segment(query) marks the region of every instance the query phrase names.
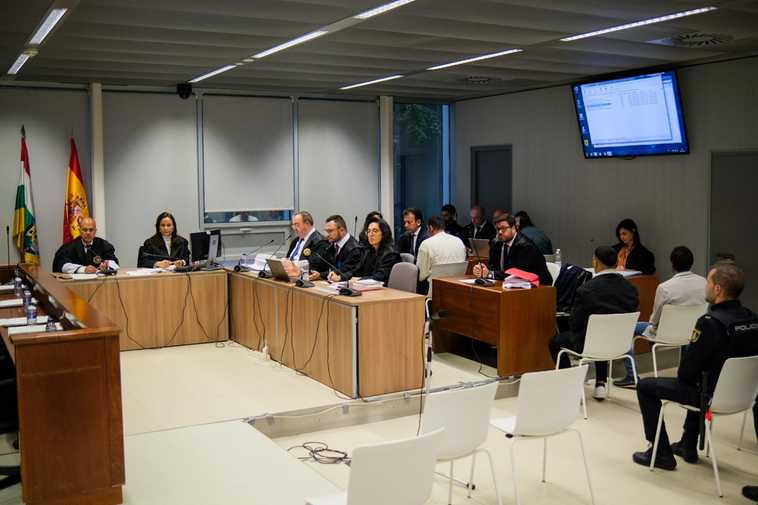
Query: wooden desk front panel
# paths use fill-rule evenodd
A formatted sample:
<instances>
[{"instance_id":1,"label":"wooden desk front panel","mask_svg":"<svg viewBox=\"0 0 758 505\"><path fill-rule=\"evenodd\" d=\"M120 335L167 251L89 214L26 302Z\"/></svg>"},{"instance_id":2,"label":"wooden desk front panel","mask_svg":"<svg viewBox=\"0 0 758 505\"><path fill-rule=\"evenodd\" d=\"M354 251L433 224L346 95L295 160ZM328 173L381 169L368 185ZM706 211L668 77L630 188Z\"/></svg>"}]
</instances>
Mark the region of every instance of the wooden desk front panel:
<instances>
[{"instance_id":1,"label":"wooden desk front panel","mask_svg":"<svg viewBox=\"0 0 758 505\"><path fill-rule=\"evenodd\" d=\"M448 315L435 326L440 338L435 334L434 344L435 352L445 352L445 337L448 332L462 335L494 345L498 345L500 331L498 322L501 318L501 305L500 300L502 292L501 287L491 288L485 288L452 281L444 281L435 279L433 289L433 313L443 309L448 311Z\"/></svg>"},{"instance_id":2,"label":"wooden desk front panel","mask_svg":"<svg viewBox=\"0 0 758 505\"><path fill-rule=\"evenodd\" d=\"M541 287L536 289L522 290L507 290L503 292L500 301L501 306L500 315L501 340L498 349L498 375L520 375L527 372L552 369L554 364L550 355L548 345L550 339L556 332L555 318L556 306L556 290L552 287Z\"/></svg>"},{"instance_id":3,"label":"wooden desk front panel","mask_svg":"<svg viewBox=\"0 0 758 505\"><path fill-rule=\"evenodd\" d=\"M234 273L229 275L230 289L229 300L230 338L246 347L260 351L267 339L271 338L276 331L276 314L274 310L274 287L257 281L252 276L242 273Z\"/></svg>"},{"instance_id":4,"label":"wooden desk front panel","mask_svg":"<svg viewBox=\"0 0 758 505\"><path fill-rule=\"evenodd\" d=\"M628 278L629 282L637 288L639 293L639 306L640 314L639 321L649 322L651 316L657 287L659 283L657 275L639 275Z\"/></svg>"},{"instance_id":5,"label":"wooden desk front panel","mask_svg":"<svg viewBox=\"0 0 758 505\"><path fill-rule=\"evenodd\" d=\"M185 274L165 274L141 277L120 276L89 281L69 281L66 285L112 321L120 328L120 350L128 350L220 341L228 339L226 307L227 303L226 271Z\"/></svg>"}]
</instances>

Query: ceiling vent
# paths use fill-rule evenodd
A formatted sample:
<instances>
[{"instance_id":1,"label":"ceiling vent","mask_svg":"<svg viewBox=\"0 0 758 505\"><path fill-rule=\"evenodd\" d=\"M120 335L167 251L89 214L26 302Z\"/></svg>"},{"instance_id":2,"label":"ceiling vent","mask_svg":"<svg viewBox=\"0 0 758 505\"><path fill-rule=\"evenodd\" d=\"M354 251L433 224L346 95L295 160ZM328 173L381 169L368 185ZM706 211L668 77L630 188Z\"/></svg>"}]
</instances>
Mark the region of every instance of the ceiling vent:
<instances>
[{"instance_id":1,"label":"ceiling vent","mask_svg":"<svg viewBox=\"0 0 758 505\"><path fill-rule=\"evenodd\" d=\"M692 48L712 48L730 43L734 40L733 36L725 34L704 32L690 32L671 37L650 41L652 43L670 46Z\"/></svg>"},{"instance_id":2,"label":"ceiling vent","mask_svg":"<svg viewBox=\"0 0 758 505\"><path fill-rule=\"evenodd\" d=\"M463 81L469 84L474 85L486 85L493 84L499 80L484 76L469 76L465 78L464 77Z\"/></svg>"}]
</instances>

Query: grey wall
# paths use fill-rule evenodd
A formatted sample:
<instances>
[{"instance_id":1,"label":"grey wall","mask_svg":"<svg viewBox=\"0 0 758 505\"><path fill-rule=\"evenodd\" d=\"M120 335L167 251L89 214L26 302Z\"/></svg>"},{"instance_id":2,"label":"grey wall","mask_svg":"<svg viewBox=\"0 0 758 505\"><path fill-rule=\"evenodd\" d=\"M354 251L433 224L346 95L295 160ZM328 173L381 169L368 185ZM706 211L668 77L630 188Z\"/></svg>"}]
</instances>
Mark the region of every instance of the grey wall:
<instances>
[{"instance_id":1,"label":"grey wall","mask_svg":"<svg viewBox=\"0 0 758 505\"><path fill-rule=\"evenodd\" d=\"M41 265L51 270L53 256L62 239L63 212L70 152L69 141L72 134L75 140L86 186L90 188L90 155L88 97L85 91L18 89L0 87L0 189L0 223L3 237L0 241L0 262L5 263L6 257L5 225L9 225L12 231L16 189L20 172L20 125L25 124L31 166L32 186L41 255ZM15 247L11 246L11 262L18 260Z\"/></svg>"},{"instance_id":2,"label":"grey wall","mask_svg":"<svg viewBox=\"0 0 758 505\"><path fill-rule=\"evenodd\" d=\"M470 205L470 150L472 146L507 144L513 145L513 210L527 210L537 225L545 230L570 262L588 265L594 246L615 242L615 226L622 218L631 217L637 221L643 242L655 253L660 276L670 276L669 252L676 245L685 244L695 252L695 269L702 272L706 265L709 163L711 151L758 148L758 57L686 68L678 71L691 151L691 155L645 157L629 160L584 160L582 153L570 86L566 86L456 103L454 188L459 214Z\"/></svg>"}]
</instances>

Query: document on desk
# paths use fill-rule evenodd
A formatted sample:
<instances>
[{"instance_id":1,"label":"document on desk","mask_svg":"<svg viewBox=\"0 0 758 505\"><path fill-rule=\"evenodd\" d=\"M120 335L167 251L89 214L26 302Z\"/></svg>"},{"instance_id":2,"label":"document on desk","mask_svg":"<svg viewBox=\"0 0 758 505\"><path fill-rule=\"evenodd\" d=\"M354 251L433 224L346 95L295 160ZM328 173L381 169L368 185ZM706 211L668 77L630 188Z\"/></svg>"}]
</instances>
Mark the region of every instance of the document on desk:
<instances>
[{"instance_id":1,"label":"document on desk","mask_svg":"<svg viewBox=\"0 0 758 505\"><path fill-rule=\"evenodd\" d=\"M0 288L0 293L9 293L14 291L15 287L13 284L10 284L6 285L1 285Z\"/></svg>"},{"instance_id":2,"label":"document on desk","mask_svg":"<svg viewBox=\"0 0 758 505\"><path fill-rule=\"evenodd\" d=\"M35 333L42 332L46 332L46 324L32 324L34 325L19 326L8 328L8 332L9 336L21 334ZM56 331L59 331L63 329L61 323L56 323Z\"/></svg>"},{"instance_id":3,"label":"document on desk","mask_svg":"<svg viewBox=\"0 0 758 505\"><path fill-rule=\"evenodd\" d=\"M136 270L130 270L126 271L126 275L134 277L145 276L153 275L163 271L169 271L162 269L144 268L140 268Z\"/></svg>"},{"instance_id":4,"label":"document on desk","mask_svg":"<svg viewBox=\"0 0 758 505\"><path fill-rule=\"evenodd\" d=\"M93 280L98 278L97 274L93 273L74 273L70 275L73 280Z\"/></svg>"},{"instance_id":5,"label":"document on desk","mask_svg":"<svg viewBox=\"0 0 758 505\"><path fill-rule=\"evenodd\" d=\"M477 279L475 278L471 279L458 279L458 283L459 282L466 284L473 285L475 284Z\"/></svg>"},{"instance_id":6,"label":"document on desk","mask_svg":"<svg viewBox=\"0 0 758 505\"><path fill-rule=\"evenodd\" d=\"M23 299L19 298L14 299L4 300L0 301L0 308L17 307L23 306Z\"/></svg>"},{"instance_id":7,"label":"document on desk","mask_svg":"<svg viewBox=\"0 0 758 505\"><path fill-rule=\"evenodd\" d=\"M27 324L27 320L26 317L15 317L13 318L0 318L0 326L8 327L19 326L23 326ZM48 319L48 315L38 315L37 318L37 322L41 324L47 323Z\"/></svg>"}]
</instances>

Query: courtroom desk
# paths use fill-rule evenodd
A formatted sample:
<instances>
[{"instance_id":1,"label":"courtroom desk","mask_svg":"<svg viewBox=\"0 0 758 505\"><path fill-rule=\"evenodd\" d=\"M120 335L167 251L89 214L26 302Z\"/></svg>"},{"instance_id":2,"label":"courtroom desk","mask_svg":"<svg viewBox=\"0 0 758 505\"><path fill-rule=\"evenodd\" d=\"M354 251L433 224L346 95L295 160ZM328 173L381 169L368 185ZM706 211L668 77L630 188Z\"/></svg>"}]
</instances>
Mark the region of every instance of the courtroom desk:
<instances>
[{"instance_id":1,"label":"courtroom desk","mask_svg":"<svg viewBox=\"0 0 758 505\"><path fill-rule=\"evenodd\" d=\"M348 297L325 293L315 288L298 288L291 284L269 279L260 279L253 273L230 273L230 316L231 338L247 347L260 350L267 343L271 358L351 397L366 397L420 388L423 374L424 318L424 296L390 289L365 292L359 297Z\"/></svg>"},{"instance_id":2,"label":"courtroom desk","mask_svg":"<svg viewBox=\"0 0 758 505\"><path fill-rule=\"evenodd\" d=\"M227 314L227 272L223 270L182 273L163 273L141 276L130 276L125 272L137 269L121 269L116 276L104 276L91 280L63 280L66 285L112 321L121 329L120 340L120 350L126 350L223 341L228 339Z\"/></svg>"},{"instance_id":3,"label":"courtroom desk","mask_svg":"<svg viewBox=\"0 0 758 505\"><path fill-rule=\"evenodd\" d=\"M108 505L122 503L122 486L125 481L118 327L40 267L23 265L22 275L30 285L36 285L34 292L42 311L60 316L67 312L72 315L61 319L64 329L56 332L9 335L7 328L0 328L2 339L15 365L21 450L22 500L28 505ZM18 317L24 310L18 308L0 308L0 317Z\"/></svg>"},{"instance_id":4,"label":"courtroom desk","mask_svg":"<svg viewBox=\"0 0 758 505\"><path fill-rule=\"evenodd\" d=\"M649 322L653 307L657 287L659 283L658 276L654 275L640 275L628 277L627 280L638 289L639 295L639 307L640 315L638 321L645 322ZM650 352L653 344L648 341L641 339L637 339L634 345L635 353L640 354Z\"/></svg>"},{"instance_id":5,"label":"courtroom desk","mask_svg":"<svg viewBox=\"0 0 758 505\"><path fill-rule=\"evenodd\" d=\"M460 278L434 278L433 283L433 313L443 309L448 310L448 315L434 324L433 342L434 352L446 352L455 346L461 335L497 346L497 369L500 376L518 375L528 372L555 368L548 349L548 342L555 333L556 292L554 287L547 286L531 289L502 289L502 282L496 281L495 287L484 287L460 282Z\"/></svg>"}]
</instances>

